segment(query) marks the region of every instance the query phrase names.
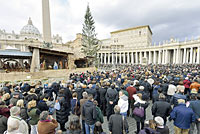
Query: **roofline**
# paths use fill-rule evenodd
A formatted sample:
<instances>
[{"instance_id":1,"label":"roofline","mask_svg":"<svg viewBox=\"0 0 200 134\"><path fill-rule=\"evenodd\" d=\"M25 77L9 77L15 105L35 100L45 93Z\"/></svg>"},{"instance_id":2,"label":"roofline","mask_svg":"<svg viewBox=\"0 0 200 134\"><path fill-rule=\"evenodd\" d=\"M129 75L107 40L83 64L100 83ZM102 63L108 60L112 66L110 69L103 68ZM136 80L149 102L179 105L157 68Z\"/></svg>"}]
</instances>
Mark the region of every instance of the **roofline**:
<instances>
[{"instance_id":1,"label":"roofline","mask_svg":"<svg viewBox=\"0 0 200 134\"><path fill-rule=\"evenodd\" d=\"M139 29L147 27L151 33L152 34L153 34L149 25L145 25L143 26L133 27L125 29L117 30L118 31L109 32L112 34L126 31L132 30Z\"/></svg>"}]
</instances>

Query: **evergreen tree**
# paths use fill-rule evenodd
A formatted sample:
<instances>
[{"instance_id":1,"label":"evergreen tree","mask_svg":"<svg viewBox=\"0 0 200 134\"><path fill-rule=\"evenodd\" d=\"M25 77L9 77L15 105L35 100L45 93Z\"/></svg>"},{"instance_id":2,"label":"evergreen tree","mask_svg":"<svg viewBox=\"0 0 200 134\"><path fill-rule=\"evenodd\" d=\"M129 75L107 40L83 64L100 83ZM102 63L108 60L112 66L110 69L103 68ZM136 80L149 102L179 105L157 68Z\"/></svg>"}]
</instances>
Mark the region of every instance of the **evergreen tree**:
<instances>
[{"instance_id":1,"label":"evergreen tree","mask_svg":"<svg viewBox=\"0 0 200 134\"><path fill-rule=\"evenodd\" d=\"M99 41L96 36L98 35L95 32L95 27L94 25L95 23L90 10L89 6L88 4L85 16L85 18L82 31L82 49L81 49L84 54L89 57L91 57L94 59L89 61L90 62L89 64L93 63L95 61L97 64L97 52L98 52L100 48L99 43Z\"/></svg>"}]
</instances>

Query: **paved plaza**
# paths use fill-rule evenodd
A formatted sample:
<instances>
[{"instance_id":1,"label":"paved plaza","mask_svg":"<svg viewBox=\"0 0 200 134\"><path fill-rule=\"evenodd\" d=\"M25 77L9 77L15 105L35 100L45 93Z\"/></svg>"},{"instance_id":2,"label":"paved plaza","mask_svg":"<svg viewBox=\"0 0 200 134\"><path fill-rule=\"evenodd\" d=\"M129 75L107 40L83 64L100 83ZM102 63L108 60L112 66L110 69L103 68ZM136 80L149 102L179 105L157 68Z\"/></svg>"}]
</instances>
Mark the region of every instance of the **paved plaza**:
<instances>
[{"instance_id":1,"label":"paved plaza","mask_svg":"<svg viewBox=\"0 0 200 134\"><path fill-rule=\"evenodd\" d=\"M136 123L136 122L134 118L130 117L128 117L127 120L128 120L129 128L129 134L135 134L136 128L137 130ZM151 104L150 102L150 104L146 110L147 120L152 119L153 119L153 117L151 113L152 102ZM106 117L104 117L104 121L103 128L104 132L106 132L106 134L109 134L108 125L108 123ZM173 121L169 122L167 122L167 126L168 126L170 130L170 134L174 134L173 125Z\"/></svg>"}]
</instances>

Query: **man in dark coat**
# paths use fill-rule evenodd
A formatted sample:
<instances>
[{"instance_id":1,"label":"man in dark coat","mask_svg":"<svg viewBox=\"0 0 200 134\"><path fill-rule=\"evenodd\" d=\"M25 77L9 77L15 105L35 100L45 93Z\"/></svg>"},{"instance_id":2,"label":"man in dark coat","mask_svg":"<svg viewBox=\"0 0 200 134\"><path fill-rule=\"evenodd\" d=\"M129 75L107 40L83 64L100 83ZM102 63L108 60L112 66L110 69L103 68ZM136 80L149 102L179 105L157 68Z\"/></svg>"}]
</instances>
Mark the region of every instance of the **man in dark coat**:
<instances>
[{"instance_id":1,"label":"man in dark coat","mask_svg":"<svg viewBox=\"0 0 200 134\"><path fill-rule=\"evenodd\" d=\"M165 78L162 84L161 83L162 93L166 96L167 95L168 87L169 85L166 79Z\"/></svg>"},{"instance_id":2,"label":"man in dark coat","mask_svg":"<svg viewBox=\"0 0 200 134\"><path fill-rule=\"evenodd\" d=\"M94 129L97 117L97 114L96 107L93 103L93 96L94 95L90 94L88 96L88 101L86 101L82 108L82 114L85 118L85 124L86 134L90 134L90 129L92 129L92 134L94 133Z\"/></svg>"},{"instance_id":3,"label":"man in dark coat","mask_svg":"<svg viewBox=\"0 0 200 134\"><path fill-rule=\"evenodd\" d=\"M107 119L109 122L109 117L114 113L114 109L113 111L115 105L117 104L118 98L118 93L115 88L115 85L113 84L112 83L111 88L108 89L106 94L107 106Z\"/></svg>"},{"instance_id":4,"label":"man in dark coat","mask_svg":"<svg viewBox=\"0 0 200 134\"><path fill-rule=\"evenodd\" d=\"M114 110L115 114L111 115L109 120L109 124L108 128L109 126L109 131L113 134L122 134L123 132L123 130L127 132L128 132L128 127L129 129L128 123L125 117L124 119L122 115L120 115L120 108L117 104L114 108Z\"/></svg>"},{"instance_id":5,"label":"man in dark coat","mask_svg":"<svg viewBox=\"0 0 200 134\"><path fill-rule=\"evenodd\" d=\"M171 105L167 102L164 100L166 99L165 95L161 93L159 96L159 101L157 101L153 104L152 109L152 114L154 117L159 116L163 118L165 125L167 121L167 118L170 114L172 110Z\"/></svg>"},{"instance_id":6,"label":"man in dark coat","mask_svg":"<svg viewBox=\"0 0 200 134\"><path fill-rule=\"evenodd\" d=\"M106 97L107 87L105 83L102 88L99 89L100 101L100 108L102 111L104 116L105 114L106 116L106 99L105 95Z\"/></svg>"},{"instance_id":7,"label":"man in dark coat","mask_svg":"<svg viewBox=\"0 0 200 134\"><path fill-rule=\"evenodd\" d=\"M84 90L89 94L92 94L95 101L97 98L97 92L95 88L91 86L93 85L91 84L88 86L89 87Z\"/></svg>"}]
</instances>

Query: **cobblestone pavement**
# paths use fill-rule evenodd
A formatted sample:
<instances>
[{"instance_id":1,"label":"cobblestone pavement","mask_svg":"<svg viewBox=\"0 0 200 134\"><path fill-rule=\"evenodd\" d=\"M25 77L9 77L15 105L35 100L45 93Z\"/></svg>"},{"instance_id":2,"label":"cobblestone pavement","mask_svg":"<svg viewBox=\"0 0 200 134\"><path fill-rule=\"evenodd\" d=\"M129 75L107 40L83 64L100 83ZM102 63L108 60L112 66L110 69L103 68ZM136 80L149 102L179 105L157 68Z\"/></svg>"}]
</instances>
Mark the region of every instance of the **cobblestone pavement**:
<instances>
[{"instance_id":1,"label":"cobblestone pavement","mask_svg":"<svg viewBox=\"0 0 200 134\"><path fill-rule=\"evenodd\" d=\"M136 128L136 123L134 118L130 117L128 117L127 120L128 120L129 128L129 134L135 134ZM150 104L146 110L146 118L147 120L152 119L153 119L153 117L151 113L152 102L151 104L150 102ZM108 128L108 123L105 115L104 119L103 128L104 132L106 132L106 134L110 134ZM168 128L169 126L170 134L174 134L174 128L173 121L169 122L168 120L167 124ZM67 123L66 124L66 129L67 127L69 122ZM198 132L193 133L195 134Z\"/></svg>"},{"instance_id":2,"label":"cobblestone pavement","mask_svg":"<svg viewBox=\"0 0 200 134\"><path fill-rule=\"evenodd\" d=\"M134 118L130 117L128 117L127 120L128 120L129 128L129 134L135 134L136 128L137 130L136 126L136 123ZM146 110L146 115L147 113L146 118L147 120L152 119L153 119L153 117L151 113L151 111L152 103L151 103ZM109 134L108 125L108 123L106 117L104 117L103 129L106 134ZM169 127L170 133L170 134L174 134L174 128L173 121L167 121L167 126ZM197 134L196 130L194 134Z\"/></svg>"},{"instance_id":3,"label":"cobblestone pavement","mask_svg":"<svg viewBox=\"0 0 200 134\"><path fill-rule=\"evenodd\" d=\"M136 126L136 123L134 118L130 117L128 117L127 120L128 120L129 128L129 134L135 134L136 128L137 130ZM147 113L146 118L147 120L152 119L153 119L153 117L151 113L151 109L152 105L151 103L146 110L146 115ZM106 117L104 117L104 119L103 130L107 133L105 134L109 134L108 125L108 123ZM168 126L170 130L170 134L174 134L173 125L173 121L169 122L167 122L167 126Z\"/></svg>"}]
</instances>

